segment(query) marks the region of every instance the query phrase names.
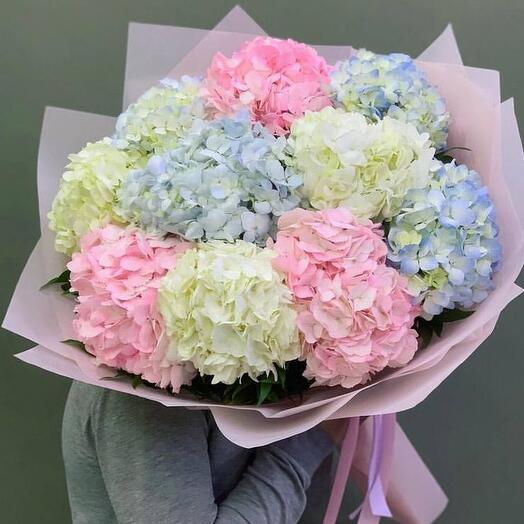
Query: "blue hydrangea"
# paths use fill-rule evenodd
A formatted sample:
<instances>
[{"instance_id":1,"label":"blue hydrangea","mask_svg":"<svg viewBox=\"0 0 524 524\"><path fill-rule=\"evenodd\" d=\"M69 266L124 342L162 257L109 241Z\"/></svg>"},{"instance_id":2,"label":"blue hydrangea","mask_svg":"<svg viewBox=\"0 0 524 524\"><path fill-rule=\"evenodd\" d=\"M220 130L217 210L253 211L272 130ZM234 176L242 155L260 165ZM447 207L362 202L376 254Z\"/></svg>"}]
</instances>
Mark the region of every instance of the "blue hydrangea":
<instances>
[{"instance_id":1,"label":"blue hydrangea","mask_svg":"<svg viewBox=\"0 0 524 524\"><path fill-rule=\"evenodd\" d=\"M144 169L133 171L124 182L118 194L120 212L124 217L146 229L158 232L178 234L190 240L202 240L217 239L229 241L241 239L263 245L268 237L273 234L278 216L298 206L300 202L298 189L303 179L284 163L286 142L284 137L277 138L270 134L259 124L251 125L248 113L241 113L233 118L224 118L212 121L196 120L186 134L179 139L178 146L162 155L153 155Z\"/></svg>"},{"instance_id":2,"label":"blue hydrangea","mask_svg":"<svg viewBox=\"0 0 524 524\"><path fill-rule=\"evenodd\" d=\"M330 79L332 97L336 105L350 111L356 111L375 121L381 119L386 115L413 124L420 133L428 133L437 150L445 149L450 116L446 109L444 101L435 87L430 85L424 72L417 68L414 62L409 56L397 53L382 55L361 49L348 59L337 63Z\"/></svg>"},{"instance_id":3,"label":"blue hydrangea","mask_svg":"<svg viewBox=\"0 0 524 524\"><path fill-rule=\"evenodd\" d=\"M411 190L407 195L400 214L391 220L388 236L388 259L408 277L410 288L421 304L426 318L441 313L444 308L459 308L470 309L485 299L493 286L492 277L501 259L501 246L498 240L498 229L495 221L493 204L478 174L464 165L435 161L432 167L432 179L429 188Z\"/></svg>"}]
</instances>

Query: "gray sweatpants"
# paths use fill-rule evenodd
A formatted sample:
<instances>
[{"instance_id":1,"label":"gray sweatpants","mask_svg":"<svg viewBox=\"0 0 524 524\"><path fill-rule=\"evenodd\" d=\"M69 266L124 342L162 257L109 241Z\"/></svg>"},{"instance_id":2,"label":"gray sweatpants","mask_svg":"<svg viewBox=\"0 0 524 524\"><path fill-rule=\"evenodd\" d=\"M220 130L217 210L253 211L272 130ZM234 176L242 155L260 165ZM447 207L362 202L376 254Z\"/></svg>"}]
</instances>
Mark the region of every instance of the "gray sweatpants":
<instances>
[{"instance_id":1,"label":"gray sweatpants","mask_svg":"<svg viewBox=\"0 0 524 524\"><path fill-rule=\"evenodd\" d=\"M247 450L234 445L221 435L209 412L166 407L148 400L76 382L71 387L64 415L63 432L63 451L73 524L297 524L306 506L306 492L313 474L321 463L333 450L333 443L321 429L314 429L301 435L255 450ZM329 491L329 486L323 485L324 491Z\"/></svg>"}]
</instances>

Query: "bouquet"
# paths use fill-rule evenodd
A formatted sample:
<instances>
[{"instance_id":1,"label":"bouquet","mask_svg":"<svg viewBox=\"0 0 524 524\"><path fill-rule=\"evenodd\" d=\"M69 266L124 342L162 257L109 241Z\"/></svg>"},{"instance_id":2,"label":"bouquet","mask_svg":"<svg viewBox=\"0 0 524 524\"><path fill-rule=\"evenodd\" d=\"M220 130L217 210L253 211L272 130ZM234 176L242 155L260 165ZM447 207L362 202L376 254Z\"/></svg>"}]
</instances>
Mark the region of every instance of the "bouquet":
<instances>
[{"instance_id":1,"label":"bouquet","mask_svg":"<svg viewBox=\"0 0 524 524\"><path fill-rule=\"evenodd\" d=\"M190 38L203 37L171 73L142 92L151 79L132 67L140 58L130 56L125 100L132 100L117 120L56 109L46 111L38 167L42 236L18 284L4 326L40 344L19 358L68 377L153 399L167 405L210 408L226 437L243 446L257 446L298 433L328 418L350 418L325 523L334 521L351 463L368 475L368 489L360 514L361 523L392 514L406 521L431 522L445 505L444 498L395 423L393 414L419 403L489 335L502 308L521 291L513 284L523 261L522 219L512 199L522 185L522 152L510 102L502 104L493 72L463 67L449 30L418 61L399 53L380 55L363 49L323 48L266 36L237 8L212 32ZM406 502L401 476L410 473L431 487L429 500ZM187 29L173 28L172 38L187 38ZM130 31L130 53L137 32Z\"/></svg>"}]
</instances>

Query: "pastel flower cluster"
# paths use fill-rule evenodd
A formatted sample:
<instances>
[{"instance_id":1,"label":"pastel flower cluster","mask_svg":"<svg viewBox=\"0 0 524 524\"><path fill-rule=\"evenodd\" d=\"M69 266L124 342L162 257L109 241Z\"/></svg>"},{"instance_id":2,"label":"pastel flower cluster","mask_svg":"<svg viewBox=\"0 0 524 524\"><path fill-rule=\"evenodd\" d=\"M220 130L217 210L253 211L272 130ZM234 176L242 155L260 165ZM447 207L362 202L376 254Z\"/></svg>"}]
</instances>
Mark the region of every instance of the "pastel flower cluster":
<instances>
[{"instance_id":1,"label":"pastel flower cluster","mask_svg":"<svg viewBox=\"0 0 524 524\"><path fill-rule=\"evenodd\" d=\"M348 278L354 275L359 275L372 271L386 260L387 247L383 240L380 225L367 220L358 220L345 207L318 211L312 211L297 209L284 214L279 221L279 230L274 248L278 255L274 262L274 266L286 274L287 283L294 295L300 299L311 299L322 286L324 282L328 282L341 274Z\"/></svg>"},{"instance_id":2,"label":"pastel flower cluster","mask_svg":"<svg viewBox=\"0 0 524 524\"><path fill-rule=\"evenodd\" d=\"M276 365L282 365L301 356L295 323L296 314L293 308L290 291L283 282L283 278L272 266L273 252L268 249L263 250L251 243L240 241L231 244L212 241L186 252L173 270L169 271L162 281L159 293L159 308L165 320L167 332L171 339L169 358L192 362L201 374L213 376L212 382L230 384L245 374L254 379L264 374L277 376Z\"/></svg>"},{"instance_id":3,"label":"pastel flower cluster","mask_svg":"<svg viewBox=\"0 0 524 524\"><path fill-rule=\"evenodd\" d=\"M231 241L241 238L247 241L263 244L274 229L277 216L299 204L300 200L297 190L303 180L283 163L286 143L284 137L276 138L258 124L252 125L246 113L239 113L235 119L224 118L208 122L199 119L180 141L178 146L162 156L152 156L144 170L135 170L124 182L118 196L122 215L146 229L166 233L175 233L191 240L204 240L217 239Z\"/></svg>"},{"instance_id":4,"label":"pastel flower cluster","mask_svg":"<svg viewBox=\"0 0 524 524\"><path fill-rule=\"evenodd\" d=\"M208 70L203 85L203 94L209 104L220 114L230 115L245 107L248 108L252 119L263 124L272 133L279 135L287 134L291 124L296 118L302 116L306 110L316 111L331 104L327 91L330 68L312 47L290 40L284 40L268 37L258 37L247 42L229 58L220 53L216 53Z\"/></svg>"},{"instance_id":5,"label":"pastel flower cluster","mask_svg":"<svg viewBox=\"0 0 524 524\"><path fill-rule=\"evenodd\" d=\"M78 293L78 303L75 309L74 330L79 341L83 342L87 350L95 356L98 363L141 375L146 380L163 388L170 387L177 393L183 384L189 383L194 373L192 365L167 359L163 320L156 308L156 297L161 277L176 264L177 260L191 245L173 237L161 240L149 237L138 231L109 225L85 234L82 238L79 252L74 253L68 268L71 272L71 288Z\"/></svg>"},{"instance_id":6,"label":"pastel flower cluster","mask_svg":"<svg viewBox=\"0 0 524 524\"><path fill-rule=\"evenodd\" d=\"M444 308L452 309L457 307L469 309L484 300L493 286L492 275L501 259L501 248L498 238L498 229L495 222L493 205L487 191L476 172L454 162L447 164L435 161L432 167L432 177L429 188L408 191L401 213L392 220L388 236L389 253L388 258L406 275L410 276L410 288L417 296L427 317L441 313Z\"/></svg>"},{"instance_id":7,"label":"pastel flower cluster","mask_svg":"<svg viewBox=\"0 0 524 524\"><path fill-rule=\"evenodd\" d=\"M387 116L413 124L420 133L428 133L433 144L437 150L444 149L446 145L450 115L446 110L445 103L435 87L430 85L424 72L418 68L408 55L396 53L382 55L361 49L346 60L337 62L332 73L330 86L335 104L347 110L361 113L374 122Z\"/></svg>"},{"instance_id":8,"label":"pastel flower cluster","mask_svg":"<svg viewBox=\"0 0 524 524\"><path fill-rule=\"evenodd\" d=\"M396 270L385 266L386 249L379 226L367 220L357 220L348 209L340 208L321 211L294 210L282 216L279 222L279 231L274 248L278 255L274 262L275 267L287 274L288 284L303 307L296 322L305 339L307 366L305 375L314 379L317 385L340 385L350 387L367 382L373 374L387 367L396 367L406 364L413 356L417 348L417 332L411 328L419 309L413 305L407 289L407 281Z\"/></svg>"},{"instance_id":9,"label":"pastel flower cluster","mask_svg":"<svg viewBox=\"0 0 524 524\"><path fill-rule=\"evenodd\" d=\"M144 93L136 102L132 104L118 117L113 142L117 148L135 150L144 156L153 153L162 153L176 146L180 137L193 123L196 118L204 118L205 113L203 100L198 96L200 88L200 81L194 78L185 76L179 81L167 78L163 80L159 86L154 86Z\"/></svg>"},{"instance_id":10,"label":"pastel flower cluster","mask_svg":"<svg viewBox=\"0 0 524 524\"><path fill-rule=\"evenodd\" d=\"M398 213L405 195L410 189L425 187L429 181L429 166L435 150L429 144L427 133L420 135L412 125L386 117L377 123L370 123L360 113L347 113L342 110L329 107L317 112L309 112L292 126L288 149L290 156L289 162L304 179L303 194L316 210L341 206L348 207L356 216L381 220L390 218Z\"/></svg>"},{"instance_id":11,"label":"pastel flower cluster","mask_svg":"<svg viewBox=\"0 0 524 524\"><path fill-rule=\"evenodd\" d=\"M165 79L147 92L118 117L115 133L71 156L49 216L57 251L70 256L71 289L77 297L74 322L76 337L94 357L94 361L141 377L144 381L177 393L185 385L191 393L225 395L229 401L256 390L258 402L271 401L312 384L352 388L365 383L386 369L404 366L413 358L418 346L419 316L428 321L448 308L472 309L489 295L502 256L493 206L479 175L465 166L435 160L436 151L445 149L450 118L441 95L409 57L400 54L380 55L361 50L332 67L311 47L291 40L257 36L228 57L216 52L204 78Z\"/></svg>"},{"instance_id":12,"label":"pastel flower cluster","mask_svg":"<svg viewBox=\"0 0 524 524\"><path fill-rule=\"evenodd\" d=\"M58 193L55 198L50 212L48 216L50 229L56 233L55 240L55 247L57 251L70 255L79 248L79 238L85 233L109 222L122 223L114 207L116 190L128 174L135 157L125 151L121 151L112 146L108 141L100 141L95 143L88 143L82 151L69 157L70 161L62 177Z\"/></svg>"}]
</instances>

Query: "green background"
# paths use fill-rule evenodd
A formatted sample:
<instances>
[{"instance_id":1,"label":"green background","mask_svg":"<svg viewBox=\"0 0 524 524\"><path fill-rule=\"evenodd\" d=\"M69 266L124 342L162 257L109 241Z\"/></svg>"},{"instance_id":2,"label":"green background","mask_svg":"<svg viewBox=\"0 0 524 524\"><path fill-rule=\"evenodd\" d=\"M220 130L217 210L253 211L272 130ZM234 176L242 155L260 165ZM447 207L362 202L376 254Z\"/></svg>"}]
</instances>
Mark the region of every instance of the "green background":
<instances>
[{"instance_id":1,"label":"green background","mask_svg":"<svg viewBox=\"0 0 524 524\"><path fill-rule=\"evenodd\" d=\"M2 233L0 277L0 315L4 313L20 272L38 236L38 220L35 170L41 121L46 104L116 116L121 106L128 21L211 28L236 2L209 0L174 1L72 0L0 0L0 157L1 161L0 222ZM423 404L400 416L402 425L451 499L449 506L439 523L522 523L524 454L522 448L524 438L522 373L524 360L521 327L524 299L519 298L505 310L492 337ZM417 55L441 32L449 21L453 23L464 61L469 65L501 70L504 98L515 96L521 128L524 122L523 0L292 0L248 0L239 2L269 34L315 43L361 45L379 52L400 51ZM30 342L0 330L0 522L7 524L58 524L70 522L60 452L60 423L69 381L23 364L11 355L30 346Z\"/></svg>"}]
</instances>

